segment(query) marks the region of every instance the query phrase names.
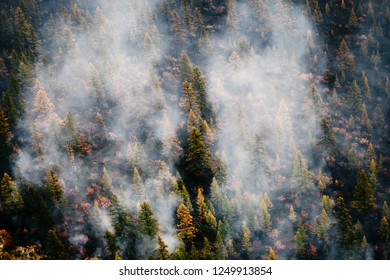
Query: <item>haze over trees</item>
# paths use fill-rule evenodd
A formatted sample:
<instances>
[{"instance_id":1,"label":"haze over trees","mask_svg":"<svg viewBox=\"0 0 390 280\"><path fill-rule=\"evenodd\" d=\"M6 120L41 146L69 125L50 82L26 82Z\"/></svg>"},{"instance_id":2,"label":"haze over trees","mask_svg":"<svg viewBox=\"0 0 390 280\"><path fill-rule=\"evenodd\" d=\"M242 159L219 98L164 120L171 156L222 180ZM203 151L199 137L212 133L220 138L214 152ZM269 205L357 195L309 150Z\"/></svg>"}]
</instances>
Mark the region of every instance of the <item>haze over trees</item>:
<instances>
[{"instance_id":1,"label":"haze over trees","mask_svg":"<svg viewBox=\"0 0 390 280\"><path fill-rule=\"evenodd\" d=\"M78 0L10 0L0 2L0 259L351 259L390 259L389 197L390 165L389 149L390 47L390 1L282 0L197 0L84 1Z\"/></svg>"}]
</instances>

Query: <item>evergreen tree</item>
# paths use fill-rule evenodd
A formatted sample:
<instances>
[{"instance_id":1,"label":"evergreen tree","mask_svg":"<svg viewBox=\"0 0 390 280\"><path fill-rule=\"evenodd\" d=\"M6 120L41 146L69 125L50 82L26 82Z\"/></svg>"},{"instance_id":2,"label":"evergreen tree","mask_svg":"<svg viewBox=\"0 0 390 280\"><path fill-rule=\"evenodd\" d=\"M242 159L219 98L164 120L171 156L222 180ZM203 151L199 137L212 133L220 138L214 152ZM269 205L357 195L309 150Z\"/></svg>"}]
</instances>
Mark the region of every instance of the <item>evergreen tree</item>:
<instances>
[{"instance_id":1,"label":"evergreen tree","mask_svg":"<svg viewBox=\"0 0 390 280\"><path fill-rule=\"evenodd\" d=\"M342 40L338 51L337 58L339 64L338 64L340 71L346 71L353 72L355 65L355 59L354 55L350 52L346 42L345 40Z\"/></svg>"},{"instance_id":2,"label":"evergreen tree","mask_svg":"<svg viewBox=\"0 0 390 280\"><path fill-rule=\"evenodd\" d=\"M383 217L381 220L379 228L379 232L378 232L380 239L383 254L386 260L387 259L390 257L390 226L386 217Z\"/></svg>"},{"instance_id":3,"label":"evergreen tree","mask_svg":"<svg viewBox=\"0 0 390 280\"><path fill-rule=\"evenodd\" d=\"M160 260L166 260L170 259L170 255L168 250L167 249L168 247L159 234L157 237L158 248L155 250L157 255L156 258Z\"/></svg>"},{"instance_id":4,"label":"evergreen tree","mask_svg":"<svg viewBox=\"0 0 390 280\"><path fill-rule=\"evenodd\" d=\"M176 216L179 222L177 226L178 228L178 237L181 238L186 246L187 250L189 250L194 241L194 240L196 236L196 230L193 224L193 218L190 213L188 209L184 204L180 204L180 205L177 211Z\"/></svg>"},{"instance_id":5,"label":"evergreen tree","mask_svg":"<svg viewBox=\"0 0 390 280\"><path fill-rule=\"evenodd\" d=\"M351 8L351 10L349 20L349 26L351 26L353 28L357 28L359 23L358 24L358 20L355 14L355 12L353 8Z\"/></svg>"},{"instance_id":6,"label":"evergreen tree","mask_svg":"<svg viewBox=\"0 0 390 280\"><path fill-rule=\"evenodd\" d=\"M195 66L192 71L191 79L192 87L194 91L197 102L199 105L199 107L201 114L200 116L205 120L209 120L211 116L212 112L212 110L208 102L208 95L206 87L206 81L204 76L200 70L199 67Z\"/></svg>"},{"instance_id":7,"label":"evergreen tree","mask_svg":"<svg viewBox=\"0 0 390 280\"><path fill-rule=\"evenodd\" d=\"M106 245L105 247L108 252L108 259L113 260L117 260L121 259L121 257L119 253L120 247L117 242L116 238L114 234L108 231L106 231L103 237L104 237Z\"/></svg>"},{"instance_id":8,"label":"evergreen tree","mask_svg":"<svg viewBox=\"0 0 390 280\"><path fill-rule=\"evenodd\" d=\"M58 203L62 203L66 201L63 197L63 192L64 194L62 182L59 180L58 176L54 170L53 168L50 168L46 176L47 183L47 187L54 202Z\"/></svg>"},{"instance_id":9,"label":"evergreen tree","mask_svg":"<svg viewBox=\"0 0 390 280\"><path fill-rule=\"evenodd\" d=\"M223 228L222 221L219 221L218 224L218 228L215 243L215 255L217 260L226 260L228 256L227 250L223 240Z\"/></svg>"},{"instance_id":10,"label":"evergreen tree","mask_svg":"<svg viewBox=\"0 0 390 280\"><path fill-rule=\"evenodd\" d=\"M319 145L323 146L330 154L334 154L336 151L336 139L332 131L329 121L326 117L325 117L321 119L321 127L322 135L319 142Z\"/></svg>"},{"instance_id":11,"label":"evergreen tree","mask_svg":"<svg viewBox=\"0 0 390 280\"><path fill-rule=\"evenodd\" d=\"M193 209L190 196L184 183L179 173L177 173L176 176L176 180L180 194L183 200L183 203L187 208L191 213L193 210Z\"/></svg>"},{"instance_id":12,"label":"evergreen tree","mask_svg":"<svg viewBox=\"0 0 390 280\"><path fill-rule=\"evenodd\" d=\"M191 131L188 138L188 148L186 152L185 161L185 167L188 173L193 176L197 179L203 180L211 177L212 173L212 164L210 156L210 150L206 146L203 140L201 132L196 127L192 127Z\"/></svg>"},{"instance_id":13,"label":"evergreen tree","mask_svg":"<svg viewBox=\"0 0 390 280\"><path fill-rule=\"evenodd\" d=\"M293 205L291 205L290 208L289 217L289 219L293 224L296 220L296 216Z\"/></svg>"},{"instance_id":14,"label":"evergreen tree","mask_svg":"<svg viewBox=\"0 0 390 280\"><path fill-rule=\"evenodd\" d=\"M372 4L371 0L369 0L369 2L367 8L367 16L370 20L374 21L375 19L375 15Z\"/></svg>"},{"instance_id":15,"label":"evergreen tree","mask_svg":"<svg viewBox=\"0 0 390 280\"><path fill-rule=\"evenodd\" d=\"M203 243L203 247L201 251L201 259L207 260L211 260L215 259L215 254L211 244L207 237L205 237Z\"/></svg>"},{"instance_id":16,"label":"evergreen tree","mask_svg":"<svg viewBox=\"0 0 390 280\"><path fill-rule=\"evenodd\" d=\"M361 123L366 129L370 131L372 129L371 120L369 118L366 107L365 103L363 103L361 113Z\"/></svg>"},{"instance_id":17,"label":"evergreen tree","mask_svg":"<svg viewBox=\"0 0 390 280\"><path fill-rule=\"evenodd\" d=\"M271 260L277 260L278 258L276 254L272 248L272 246L269 250L269 255L268 259Z\"/></svg>"},{"instance_id":18,"label":"evergreen tree","mask_svg":"<svg viewBox=\"0 0 390 280\"><path fill-rule=\"evenodd\" d=\"M335 211L337 230L338 228L337 237L338 243L345 249L349 248L352 244L355 238L354 233L354 231L352 223L352 218L347 208L343 198L339 197L337 200Z\"/></svg>"},{"instance_id":19,"label":"evergreen tree","mask_svg":"<svg viewBox=\"0 0 390 280\"><path fill-rule=\"evenodd\" d=\"M329 235L328 231L331 225L329 217L325 209L323 209L321 213L317 218L314 227L315 232L320 243L323 247L323 251L326 252L326 247L329 241Z\"/></svg>"},{"instance_id":20,"label":"evergreen tree","mask_svg":"<svg viewBox=\"0 0 390 280\"><path fill-rule=\"evenodd\" d=\"M23 199L18 190L17 186L10 176L6 173L5 172L1 181L0 190L0 209L6 209L11 211L12 212L16 212L22 209L23 207Z\"/></svg>"},{"instance_id":21,"label":"evergreen tree","mask_svg":"<svg viewBox=\"0 0 390 280\"><path fill-rule=\"evenodd\" d=\"M243 222L242 231L242 235L241 239L242 247L242 252L244 259L249 258L249 255L252 251L253 250L251 240L251 232L247 225L245 221Z\"/></svg>"},{"instance_id":22,"label":"evergreen tree","mask_svg":"<svg viewBox=\"0 0 390 280\"><path fill-rule=\"evenodd\" d=\"M70 257L64 245L58 237L53 230L49 230L47 236L46 254L46 258L49 260L68 260Z\"/></svg>"},{"instance_id":23,"label":"evergreen tree","mask_svg":"<svg viewBox=\"0 0 390 280\"><path fill-rule=\"evenodd\" d=\"M303 225L302 222L299 222L297 232L296 230L295 239L295 251L298 258L305 258L307 255L309 242L309 238Z\"/></svg>"},{"instance_id":24,"label":"evergreen tree","mask_svg":"<svg viewBox=\"0 0 390 280\"><path fill-rule=\"evenodd\" d=\"M296 205L300 207L300 200L302 194L307 194L307 192L315 188L314 186L311 174L308 169L306 162L301 152L297 152L296 159L293 167L293 171L290 185L292 196L295 200Z\"/></svg>"},{"instance_id":25,"label":"evergreen tree","mask_svg":"<svg viewBox=\"0 0 390 280\"><path fill-rule=\"evenodd\" d=\"M153 239L157 234L159 229L157 220L154 216L152 209L148 202L145 201L140 204L139 208L138 221L141 227L141 233Z\"/></svg>"},{"instance_id":26,"label":"evergreen tree","mask_svg":"<svg viewBox=\"0 0 390 280\"><path fill-rule=\"evenodd\" d=\"M192 88L190 83L186 81L182 84L184 95L184 96L180 105L184 110L184 112L189 113L189 124L196 121L200 117L201 113L198 101Z\"/></svg>"},{"instance_id":27,"label":"evergreen tree","mask_svg":"<svg viewBox=\"0 0 390 280\"><path fill-rule=\"evenodd\" d=\"M191 81L192 69L192 65L190 60L186 52L183 50L180 55L178 64L181 81L184 82L186 81L189 82Z\"/></svg>"},{"instance_id":28,"label":"evergreen tree","mask_svg":"<svg viewBox=\"0 0 390 280\"><path fill-rule=\"evenodd\" d=\"M385 200L381 209L381 211L382 217L386 217L388 220L390 217L390 209L386 201Z\"/></svg>"},{"instance_id":29,"label":"evergreen tree","mask_svg":"<svg viewBox=\"0 0 390 280\"><path fill-rule=\"evenodd\" d=\"M272 229L272 223L270 214L268 210L267 203L266 205L265 199L263 199L261 200L260 213L260 225L261 229L267 232L270 232Z\"/></svg>"},{"instance_id":30,"label":"evergreen tree","mask_svg":"<svg viewBox=\"0 0 390 280\"><path fill-rule=\"evenodd\" d=\"M377 208L377 206L375 202L374 190L368 179L366 174L364 170L362 170L358 179L357 185L355 187L353 191L354 199L351 203L351 206L359 210L364 212L372 210L376 208Z\"/></svg>"},{"instance_id":31,"label":"evergreen tree","mask_svg":"<svg viewBox=\"0 0 390 280\"><path fill-rule=\"evenodd\" d=\"M108 195L112 190L113 186L112 185L112 180L106 168L107 167L103 167L101 183L102 183L102 192L104 195Z\"/></svg>"},{"instance_id":32,"label":"evergreen tree","mask_svg":"<svg viewBox=\"0 0 390 280\"><path fill-rule=\"evenodd\" d=\"M134 167L133 174L133 178L131 186L133 193L137 198L141 199L145 194L145 188L141 177L136 167Z\"/></svg>"},{"instance_id":33,"label":"evergreen tree","mask_svg":"<svg viewBox=\"0 0 390 280\"><path fill-rule=\"evenodd\" d=\"M377 189L378 185L378 181L377 176L378 172L376 163L374 159L372 159L369 166L370 167L369 176L369 181L372 186L374 190Z\"/></svg>"},{"instance_id":34,"label":"evergreen tree","mask_svg":"<svg viewBox=\"0 0 390 280\"><path fill-rule=\"evenodd\" d=\"M12 147L11 142L12 136L11 132L9 128L8 118L6 117L5 113L1 107L0 108L0 170L1 174L6 171L9 167L10 155L11 157L12 151Z\"/></svg>"},{"instance_id":35,"label":"evergreen tree","mask_svg":"<svg viewBox=\"0 0 390 280\"><path fill-rule=\"evenodd\" d=\"M361 91L358 85L357 84L356 80L354 80L349 87L348 93L348 97L349 107L350 109L353 114L357 115L361 114L362 110L363 103L362 98Z\"/></svg>"}]
</instances>

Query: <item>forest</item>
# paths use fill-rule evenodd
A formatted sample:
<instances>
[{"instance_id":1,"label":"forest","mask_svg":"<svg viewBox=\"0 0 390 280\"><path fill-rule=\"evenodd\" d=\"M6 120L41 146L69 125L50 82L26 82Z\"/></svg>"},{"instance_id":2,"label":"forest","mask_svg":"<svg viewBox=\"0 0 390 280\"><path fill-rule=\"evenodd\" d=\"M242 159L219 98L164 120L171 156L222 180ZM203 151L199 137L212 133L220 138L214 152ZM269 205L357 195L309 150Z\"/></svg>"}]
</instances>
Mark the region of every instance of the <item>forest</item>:
<instances>
[{"instance_id":1,"label":"forest","mask_svg":"<svg viewBox=\"0 0 390 280\"><path fill-rule=\"evenodd\" d=\"M130 259L153 260L259 260L390 259L390 127L390 0L0 0L0 260L126 260Z\"/></svg>"}]
</instances>

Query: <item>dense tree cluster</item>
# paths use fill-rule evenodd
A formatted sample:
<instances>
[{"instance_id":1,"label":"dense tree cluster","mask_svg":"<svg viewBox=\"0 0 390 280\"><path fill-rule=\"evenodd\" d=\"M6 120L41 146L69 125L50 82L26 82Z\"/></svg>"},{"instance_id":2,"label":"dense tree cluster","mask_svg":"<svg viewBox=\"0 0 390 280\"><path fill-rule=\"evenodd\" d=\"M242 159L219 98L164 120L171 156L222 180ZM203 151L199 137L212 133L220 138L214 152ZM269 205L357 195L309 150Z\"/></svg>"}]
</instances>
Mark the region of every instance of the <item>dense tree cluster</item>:
<instances>
[{"instance_id":1,"label":"dense tree cluster","mask_svg":"<svg viewBox=\"0 0 390 280\"><path fill-rule=\"evenodd\" d=\"M22 0L0 2L0 259L355 259L390 259L390 187L389 123L390 73L390 0L337 1L333 0L282 1L254 0L249 1L221 0L205 1L163 0L154 7L150 1L119 1L117 10L127 10L126 32L122 32L120 18L113 18L103 4L69 0L54 1ZM301 58L293 51L281 48L289 37L304 41ZM282 65L252 65L263 53L281 57ZM265 82L250 83L248 73L257 67L264 67ZM308 19L308 30L296 30L296 9ZM215 57L224 61L223 77L210 70ZM86 58L74 67L67 65L76 57ZM259 98L258 91L273 92Z\"/></svg>"}]
</instances>

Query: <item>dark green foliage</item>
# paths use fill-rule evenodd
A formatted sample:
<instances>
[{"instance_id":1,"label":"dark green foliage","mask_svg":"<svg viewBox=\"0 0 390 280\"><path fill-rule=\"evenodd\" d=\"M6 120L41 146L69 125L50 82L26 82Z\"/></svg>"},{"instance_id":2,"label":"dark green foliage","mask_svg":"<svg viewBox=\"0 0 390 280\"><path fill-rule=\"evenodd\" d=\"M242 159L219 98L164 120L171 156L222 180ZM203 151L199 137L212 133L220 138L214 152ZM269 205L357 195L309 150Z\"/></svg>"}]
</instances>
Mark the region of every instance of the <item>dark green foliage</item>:
<instances>
[{"instance_id":1,"label":"dark green foliage","mask_svg":"<svg viewBox=\"0 0 390 280\"><path fill-rule=\"evenodd\" d=\"M307 255L308 251L309 239L307 235L306 231L302 223L303 222L299 222L297 232L296 230L295 239L295 250L298 257L299 258L305 258Z\"/></svg>"},{"instance_id":2,"label":"dark green foliage","mask_svg":"<svg viewBox=\"0 0 390 280\"><path fill-rule=\"evenodd\" d=\"M195 66L192 71L191 77L192 89L194 90L195 96L199 105L199 107L201 114L202 119L209 120L212 115L212 109L209 102L208 101L208 95L206 87L206 81L204 76L200 70L199 67Z\"/></svg>"},{"instance_id":3,"label":"dark green foliage","mask_svg":"<svg viewBox=\"0 0 390 280\"><path fill-rule=\"evenodd\" d=\"M120 248L115 237L115 235L108 231L106 231L103 237L104 237L106 244L106 248L108 255L108 259L114 260L119 259L120 259L120 256L118 252Z\"/></svg>"},{"instance_id":4,"label":"dark green foliage","mask_svg":"<svg viewBox=\"0 0 390 280\"><path fill-rule=\"evenodd\" d=\"M68 260L70 257L64 245L53 230L49 230L48 233L47 237L47 241L46 258L49 260Z\"/></svg>"},{"instance_id":5,"label":"dark green foliage","mask_svg":"<svg viewBox=\"0 0 390 280\"><path fill-rule=\"evenodd\" d=\"M349 87L348 93L348 97L347 102L348 100L348 105L352 113L357 115L361 113L362 111L362 104L363 106L362 100L362 96L361 91L356 81L357 80L354 80Z\"/></svg>"},{"instance_id":6,"label":"dark green foliage","mask_svg":"<svg viewBox=\"0 0 390 280\"><path fill-rule=\"evenodd\" d=\"M12 135L9 128L8 118L6 117L5 113L1 107L0 108L0 174L3 174L6 170L9 165L10 156L12 152L12 147L11 143Z\"/></svg>"},{"instance_id":7,"label":"dark green foliage","mask_svg":"<svg viewBox=\"0 0 390 280\"><path fill-rule=\"evenodd\" d=\"M336 150L336 139L332 131L329 121L326 117L325 117L321 119L321 127L322 135L320 139L319 144L331 154L335 154Z\"/></svg>"},{"instance_id":8,"label":"dark green foliage","mask_svg":"<svg viewBox=\"0 0 390 280\"><path fill-rule=\"evenodd\" d=\"M209 178L212 173L212 164L210 156L210 150L206 146L203 140L202 134L200 132L196 127L192 127L188 139L188 149L186 150L185 165L186 171L193 176L199 180L203 180Z\"/></svg>"},{"instance_id":9,"label":"dark green foliage","mask_svg":"<svg viewBox=\"0 0 390 280\"><path fill-rule=\"evenodd\" d=\"M339 197L337 200L335 211L335 215L337 218L336 226L337 225L338 232L337 236L338 242L342 247L345 250L349 248L352 244L355 237L352 222L352 218L347 208L343 198Z\"/></svg>"},{"instance_id":10,"label":"dark green foliage","mask_svg":"<svg viewBox=\"0 0 390 280\"><path fill-rule=\"evenodd\" d=\"M8 210L11 212L16 212L22 209L23 205L23 201L22 197L19 192L16 184L13 182L11 177L6 173L4 173L4 174L1 181L0 190L0 208Z\"/></svg>"},{"instance_id":11,"label":"dark green foliage","mask_svg":"<svg viewBox=\"0 0 390 280\"><path fill-rule=\"evenodd\" d=\"M376 202L375 201L374 190L371 183L370 183L366 174L364 170L362 170L358 179L357 184L354 189L353 191L354 201L351 202L351 206L359 210L360 211L366 212L374 209L377 208Z\"/></svg>"},{"instance_id":12,"label":"dark green foliage","mask_svg":"<svg viewBox=\"0 0 390 280\"><path fill-rule=\"evenodd\" d=\"M139 208L138 221L141 227L141 233L150 237L151 238L155 238L158 232L158 224L157 220L154 216L152 209L148 202L145 201L140 204Z\"/></svg>"}]
</instances>

